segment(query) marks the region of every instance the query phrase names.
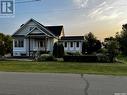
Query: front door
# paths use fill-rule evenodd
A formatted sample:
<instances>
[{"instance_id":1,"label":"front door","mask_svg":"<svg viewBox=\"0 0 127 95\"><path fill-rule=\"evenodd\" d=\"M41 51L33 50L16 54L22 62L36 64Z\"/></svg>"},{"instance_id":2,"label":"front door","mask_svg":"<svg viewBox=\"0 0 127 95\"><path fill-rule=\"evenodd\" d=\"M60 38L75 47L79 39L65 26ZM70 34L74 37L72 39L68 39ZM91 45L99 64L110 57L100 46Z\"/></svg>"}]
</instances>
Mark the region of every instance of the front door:
<instances>
[{"instance_id":1,"label":"front door","mask_svg":"<svg viewBox=\"0 0 127 95\"><path fill-rule=\"evenodd\" d=\"M45 41L41 40L40 40L38 44L39 44L39 48L41 48L45 47Z\"/></svg>"},{"instance_id":2,"label":"front door","mask_svg":"<svg viewBox=\"0 0 127 95\"><path fill-rule=\"evenodd\" d=\"M46 45L45 40L35 40L35 46L34 44L35 50L39 51L37 50L41 51L45 51L46 47Z\"/></svg>"}]
</instances>

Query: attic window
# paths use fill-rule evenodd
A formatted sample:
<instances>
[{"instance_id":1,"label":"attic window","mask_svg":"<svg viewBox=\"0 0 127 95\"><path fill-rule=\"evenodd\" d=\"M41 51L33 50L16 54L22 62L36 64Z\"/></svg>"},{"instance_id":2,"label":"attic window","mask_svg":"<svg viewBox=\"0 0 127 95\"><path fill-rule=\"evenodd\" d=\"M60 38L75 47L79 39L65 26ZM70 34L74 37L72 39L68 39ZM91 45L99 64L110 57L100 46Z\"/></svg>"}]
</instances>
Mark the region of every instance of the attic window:
<instances>
[{"instance_id":1,"label":"attic window","mask_svg":"<svg viewBox=\"0 0 127 95\"><path fill-rule=\"evenodd\" d=\"M35 27L30 27L29 30L30 31Z\"/></svg>"}]
</instances>

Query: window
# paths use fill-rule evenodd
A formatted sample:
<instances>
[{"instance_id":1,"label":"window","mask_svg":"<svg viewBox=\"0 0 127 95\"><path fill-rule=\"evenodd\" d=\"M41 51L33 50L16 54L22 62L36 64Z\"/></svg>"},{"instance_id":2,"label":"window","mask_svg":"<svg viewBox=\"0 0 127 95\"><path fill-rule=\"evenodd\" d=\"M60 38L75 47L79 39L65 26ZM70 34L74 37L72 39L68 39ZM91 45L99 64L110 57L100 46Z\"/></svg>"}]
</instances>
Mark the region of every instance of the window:
<instances>
[{"instance_id":1,"label":"window","mask_svg":"<svg viewBox=\"0 0 127 95\"><path fill-rule=\"evenodd\" d=\"M76 45L76 47L79 47L79 42L77 42Z\"/></svg>"},{"instance_id":2,"label":"window","mask_svg":"<svg viewBox=\"0 0 127 95\"><path fill-rule=\"evenodd\" d=\"M64 46L67 47L67 43L66 41Z\"/></svg>"},{"instance_id":3,"label":"window","mask_svg":"<svg viewBox=\"0 0 127 95\"><path fill-rule=\"evenodd\" d=\"M24 47L24 41L22 40L15 40L15 47Z\"/></svg>"},{"instance_id":4,"label":"window","mask_svg":"<svg viewBox=\"0 0 127 95\"><path fill-rule=\"evenodd\" d=\"M44 47L44 41L40 41L40 47Z\"/></svg>"},{"instance_id":5,"label":"window","mask_svg":"<svg viewBox=\"0 0 127 95\"><path fill-rule=\"evenodd\" d=\"M30 31L35 27L30 27L29 30Z\"/></svg>"},{"instance_id":6,"label":"window","mask_svg":"<svg viewBox=\"0 0 127 95\"><path fill-rule=\"evenodd\" d=\"M16 40L15 43L15 47L18 47L18 44Z\"/></svg>"},{"instance_id":7,"label":"window","mask_svg":"<svg viewBox=\"0 0 127 95\"><path fill-rule=\"evenodd\" d=\"M71 42L71 47L73 47L73 42Z\"/></svg>"}]
</instances>

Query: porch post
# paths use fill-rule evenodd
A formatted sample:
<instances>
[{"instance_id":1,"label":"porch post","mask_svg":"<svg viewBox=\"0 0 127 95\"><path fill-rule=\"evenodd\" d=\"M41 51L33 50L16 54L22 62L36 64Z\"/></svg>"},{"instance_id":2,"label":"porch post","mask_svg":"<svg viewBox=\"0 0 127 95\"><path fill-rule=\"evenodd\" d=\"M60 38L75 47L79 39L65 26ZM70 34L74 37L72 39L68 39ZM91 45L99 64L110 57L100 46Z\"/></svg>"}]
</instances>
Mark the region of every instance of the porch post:
<instances>
[{"instance_id":1,"label":"porch post","mask_svg":"<svg viewBox=\"0 0 127 95\"><path fill-rule=\"evenodd\" d=\"M29 58L30 56L30 36L29 38Z\"/></svg>"},{"instance_id":2,"label":"porch post","mask_svg":"<svg viewBox=\"0 0 127 95\"><path fill-rule=\"evenodd\" d=\"M46 45L47 41L47 38L45 36L45 53L47 50L47 43Z\"/></svg>"}]
</instances>

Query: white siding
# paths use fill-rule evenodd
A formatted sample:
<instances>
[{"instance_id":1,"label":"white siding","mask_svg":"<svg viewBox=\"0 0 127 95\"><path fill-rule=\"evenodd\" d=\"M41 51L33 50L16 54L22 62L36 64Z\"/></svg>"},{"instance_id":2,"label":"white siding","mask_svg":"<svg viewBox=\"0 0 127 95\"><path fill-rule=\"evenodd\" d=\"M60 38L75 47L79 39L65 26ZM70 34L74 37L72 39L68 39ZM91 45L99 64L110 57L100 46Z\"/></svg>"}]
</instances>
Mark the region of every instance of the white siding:
<instances>
[{"instance_id":1,"label":"white siding","mask_svg":"<svg viewBox=\"0 0 127 95\"><path fill-rule=\"evenodd\" d=\"M81 41L77 41L79 42L79 47L77 47L77 42L70 41L64 41L63 43L65 51L66 52L81 52L82 50L82 42ZM65 47L65 42L67 43L67 47ZM71 42L73 43L73 47L71 47Z\"/></svg>"},{"instance_id":2,"label":"white siding","mask_svg":"<svg viewBox=\"0 0 127 95\"><path fill-rule=\"evenodd\" d=\"M30 22L22 29L15 34L18 35L25 35L30 32L30 27L36 27L36 24L35 23L31 21L32 22Z\"/></svg>"},{"instance_id":3,"label":"white siding","mask_svg":"<svg viewBox=\"0 0 127 95\"><path fill-rule=\"evenodd\" d=\"M48 45L47 43L48 47L47 45L48 51L50 51L52 52L53 50L54 42L57 41L53 38L49 38L48 41Z\"/></svg>"},{"instance_id":4,"label":"white siding","mask_svg":"<svg viewBox=\"0 0 127 95\"><path fill-rule=\"evenodd\" d=\"M21 56L21 54L26 54L26 39L24 39L24 47L15 47L15 39L13 39L13 56Z\"/></svg>"}]
</instances>

